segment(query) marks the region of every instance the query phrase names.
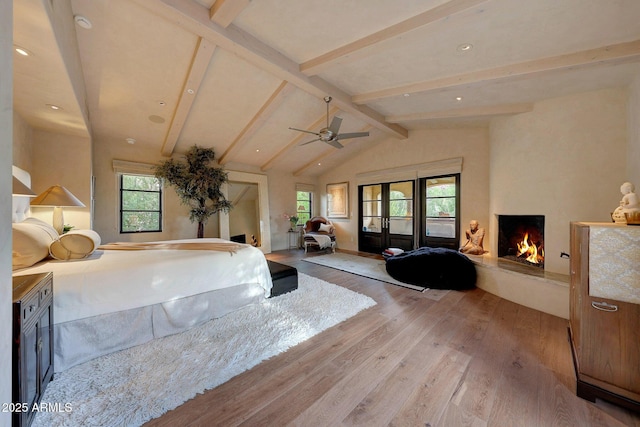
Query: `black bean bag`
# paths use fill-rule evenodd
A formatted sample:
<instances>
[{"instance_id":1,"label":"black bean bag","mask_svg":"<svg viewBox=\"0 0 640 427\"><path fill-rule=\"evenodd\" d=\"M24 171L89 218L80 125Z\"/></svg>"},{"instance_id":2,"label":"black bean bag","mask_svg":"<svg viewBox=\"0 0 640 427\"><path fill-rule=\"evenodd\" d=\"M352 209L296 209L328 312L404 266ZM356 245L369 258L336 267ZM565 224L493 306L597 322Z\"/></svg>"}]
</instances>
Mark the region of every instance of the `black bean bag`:
<instances>
[{"instance_id":1,"label":"black bean bag","mask_svg":"<svg viewBox=\"0 0 640 427\"><path fill-rule=\"evenodd\" d=\"M422 247L417 249L386 258L386 270L396 280L414 285L435 289L442 289L465 290L475 288L476 274L475 266L471 260L463 254L455 250L443 248Z\"/></svg>"}]
</instances>

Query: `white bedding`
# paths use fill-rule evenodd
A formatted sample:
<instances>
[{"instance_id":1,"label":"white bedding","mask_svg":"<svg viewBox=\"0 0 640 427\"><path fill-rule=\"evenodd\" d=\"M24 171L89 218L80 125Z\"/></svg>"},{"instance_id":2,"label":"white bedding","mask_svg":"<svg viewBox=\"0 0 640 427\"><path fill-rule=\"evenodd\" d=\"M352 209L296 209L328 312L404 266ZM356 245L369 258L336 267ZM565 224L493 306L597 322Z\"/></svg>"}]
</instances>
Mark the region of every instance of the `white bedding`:
<instances>
[{"instance_id":1,"label":"white bedding","mask_svg":"<svg viewBox=\"0 0 640 427\"><path fill-rule=\"evenodd\" d=\"M100 315L153 305L228 287L244 284L257 284L264 289L265 298L269 296L272 284L267 262L263 253L258 249L248 245L234 254L224 251L188 250L98 250L85 259L76 261L63 261L49 260L24 269L14 271L14 275L20 275L52 271L54 279L54 325ZM228 242L218 238L198 239L199 242ZM187 242L193 240L176 240L170 242Z\"/></svg>"}]
</instances>

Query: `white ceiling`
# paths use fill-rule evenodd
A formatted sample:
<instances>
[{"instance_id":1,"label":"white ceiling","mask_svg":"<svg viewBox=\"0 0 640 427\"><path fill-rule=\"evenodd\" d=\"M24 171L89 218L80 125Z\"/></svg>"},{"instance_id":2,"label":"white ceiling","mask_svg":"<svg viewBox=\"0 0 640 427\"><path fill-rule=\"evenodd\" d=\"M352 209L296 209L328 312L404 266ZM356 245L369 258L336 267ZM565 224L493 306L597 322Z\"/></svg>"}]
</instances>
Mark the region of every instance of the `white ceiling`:
<instances>
[{"instance_id":1,"label":"white ceiling","mask_svg":"<svg viewBox=\"0 0 640 427\"><path fill-rule=\"evenodd\" d=\"M222 163L237 162L267 170L275 168L298 174L319 175L360 151L387 138L404 139L411 130L430 127L486 126L493 116L528 111L536 101L572 93L628 85L640 72L640 0L628 0L208 0L14 0L14 43L33 53L28 57L14 56L14 108L32 127L77 135L92 135L97 143L136 139L136 144L168 155L184 153L192 144L213 147ZM300 147L310 136L287 129L293 127L318 131L326 125L324 95L333 96L332 106L344 120L340 132L370 131L370 137L344 140L345 148L338 150L320 141ZM74 15L82 15L92 23L91 30L72 24ZM71 31L58 30L54 20L61 19ZM64 109L53 112L45 104L60 105ZM466 52L457 48L465 43L474 46Z\"/></svg>"}]
</instances>

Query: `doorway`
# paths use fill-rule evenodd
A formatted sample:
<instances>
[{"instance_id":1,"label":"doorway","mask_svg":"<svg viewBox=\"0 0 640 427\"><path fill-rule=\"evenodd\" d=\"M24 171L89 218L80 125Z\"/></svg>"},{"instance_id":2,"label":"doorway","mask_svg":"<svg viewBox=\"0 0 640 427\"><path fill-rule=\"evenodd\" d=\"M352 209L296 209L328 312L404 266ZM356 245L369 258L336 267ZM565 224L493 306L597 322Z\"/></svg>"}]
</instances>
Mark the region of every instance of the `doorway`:
<instances>
[{"instance_id":1,"label":"doorway","mask_svg":"<svg viewBox=\"0 0 640 427\"><path fill-rule=\"evenodd\" d=\"M411 250L414 246L414 238L415 180L367 185L358 186L359 209L359 251L381 254L384 249L391 247Z\"/></svg>"}]
</instances>

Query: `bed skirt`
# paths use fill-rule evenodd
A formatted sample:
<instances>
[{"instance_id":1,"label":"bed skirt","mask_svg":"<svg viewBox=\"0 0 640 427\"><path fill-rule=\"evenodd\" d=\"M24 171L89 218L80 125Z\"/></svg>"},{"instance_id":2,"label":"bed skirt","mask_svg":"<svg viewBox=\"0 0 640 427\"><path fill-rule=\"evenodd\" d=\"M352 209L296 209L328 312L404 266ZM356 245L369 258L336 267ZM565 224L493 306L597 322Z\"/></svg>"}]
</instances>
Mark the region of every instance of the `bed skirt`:
<instances>
[{"instance_id":1,"label":"bed skirt","mask_svg":"<svg viewBox=\"0 0 640 427\"><path fill-rule=\"evenodd\" d=\"M60 372L78 364L86 362L97 357L145 343L153 339L185 331L212 319L218 318L243 307L265 301L264 288L256 284L234 286L149 306L86 318L54 325L54 372Z\"/></svg>"}]
</instances>

